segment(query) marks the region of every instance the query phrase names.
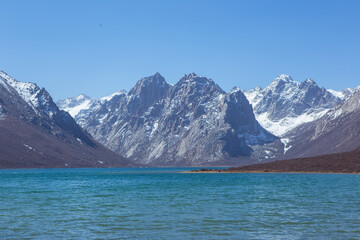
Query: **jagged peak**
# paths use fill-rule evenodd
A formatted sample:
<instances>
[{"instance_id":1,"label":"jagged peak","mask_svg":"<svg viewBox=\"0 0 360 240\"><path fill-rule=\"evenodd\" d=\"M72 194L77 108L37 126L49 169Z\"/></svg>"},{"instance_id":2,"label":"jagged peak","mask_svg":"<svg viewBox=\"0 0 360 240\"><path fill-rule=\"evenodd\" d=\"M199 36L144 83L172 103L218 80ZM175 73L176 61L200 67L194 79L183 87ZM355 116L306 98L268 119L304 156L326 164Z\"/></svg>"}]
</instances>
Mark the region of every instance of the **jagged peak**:
<instances>
[{"instance_id":1,"label":"jagged peak","mask_svg":"<svg viewBox=\"0 0 360 240\"><path fill-rule=\"evenodd\" d=\"M264 89L262 87L258 86L254 88L247 91L245 91L243 92L250 93L260 92Z\"/></svg>"},{"instance_id":2,"label":"jagged peak","mask_svg":"<svg viewBox=\"0 0 360 240\"><path fill-rule=\"evenodd\" d=\"M274 79L272 83L267 87L267 89L270 88L270 89L277 88L280 86L285 85L294 86L298 86L299 84L298 82L294 81L290 75L282 74L280 75Z\"/></svg>"},{"instance_id":3,"label":"jagged peak","mask_svg":"<svg viewBox=\"0 0 360 240\"><path fill-rule=\"evenodd\" d=\"M279 82L281 81L286 82L294 82L294 81L290 75L282 74L280 75L276 78L273 80Z\"/></svg>"},{"instance_id":4,"label":"jagged peak","mask_svg":"<svg viewBox=\"0 0 360 240\"><path fill-rule=\"evenodd\" d=\"M30 82L25 82L19 81L9 75L5 72L0 70L0 77L6 80L6 82L12 86L13 88L16 85L20 85L24 86L28 88L40 88L37 85L37 84Z\"/></svg>"},{"instance_id":5,"label":"jagged peak","mask_svg":"<svg viewBox=\"0 0 360 240\"><path fill-rule=\"evenodd\" d=\"M243 92L240 87L235 86L230 90L229 94L240 91Z\"/></svg>"},{"instance_id":6,"label":"jagged peak","mask_svg":"<svg viewBox=\"0 0 360 240\"><path fill-rule=\"evenodd\" d=\"M81 94L73 97L72 97L61 100L59 100L55 103L59 106L61 106L68 105L72 107L80 104L85 102L89 102L93 99L85 94Z\"/></svg>"},{"instance_id":7,"label":"jagged peak","mask_svg":"<svg viewBox=\"0 0 360 240\"><path fill-rule=\"evenodd\" d=\"M301 83L299 87L301 88L299 89L307 89L318 88L318 86L314 80L310 78L307 79L302 82ZM322 90L326 91L325 89Z\"/></svg>"},{"instance_id":8,"label":"jagged peak","mask_svg":"<svg viewBox=\"0 0 360 240\"><path fill-rule=\"evenodd\" d=\"M313 79L309 78L304 81L304 82L308 83L312 83L315 84L315 81Z\"/></svg>"},{"instance_id":9,"label":"jagged peak","mask_svg":"<svg viewBox=\"0 0 360 240\"><path fill-rule=\"evenodd\" d=\"M339 99L344 99L346 94L348 93L348 94L352 93L350 92L345 91L348 89L346 89L343 91L338 91L331 89L326 90L336 97L341 98Z\"/></svg>"},{"instance_id":10,"label":"jagged peak","mask_svg":"<svg viewBox=\"0 0 360 240\"><path fill-rule=\"evenodd\" d=\"M156 86L160 87L163 86L168 85L163 76L158 72L154 73L156 74L147 77L141 78L136 84L134 88L134 89L138 89L139 87L148 86Z\"/></svg>"},{"instance_id":11,"label":"jagged peak","mask_svg":"<svg viewBox=\"0 0 360 240\"><path fill-rule=\"evenodd\" d=\"M109 101L116 96L122 95L126 95L127 93L127 91L125 90L120 90L110 95L100 98L101 103L102 102Z\"/></svg>"},{"instance_id":12,"label":"jagged peak","mask_svg":"<svg viewBox=\"0 0 360 240\"><path fill-rule=\"evenodd\" d=\"M158 72L157 72L152 76L157 77L162 77L162 75Z\"/></svg>"},{"instance_id":13,"label":"jagged peak","mask_svg":"<svg viewBox=\"0 0 360 240\"><path fill-rule=\"evenodd\" d=\"M244 101L248 101L242 90L240 88L236 88L231 91L226 95L225 100L229 102L236 103L236 104L240 103Z\"/></svg>"},{"instance_id":14,"label":"jagged peak","mask_svg":"<svg viewBox=\"0 0 360 240\"><path fill-rule=\"evenodd\" d=\"M149 81L158 80L165 81L164 77L158 72L157 71L154 75L142 78L143 81Z\"/></svg>"},{"instance_id":15,"label":"jagged peak","mask_svg":"<svg viewBox=\"0 0 360 240\"><path fill-rule=\"evenodd\" d=\"M215 84L213 80L206 77L200 76L194 73L188 73L190 74L185 74L179 81L180 84L189 83L196 83L198 85L204 85Z\"/></svg>"},{"instance_id":16,"label":"jagged peak","mask_svg":"<svg viewBox=\"0 0 360 240\"><path fill-rule=\"evenodd\" d=\"M305 80L302 82L302 84L307 85L317 85L315 81L313 79L309 78Z\"/></svg>"},{"instance_id":17,"label":"jagged peak","mask_svg":"<svg viewBox=\"0 0 360 240\"><path fill-rule=\"evenodd\" d=\"M202 76L198 76L196 73L192 72L194 73L185 74L180 80L181 81L186 81L191 80L197 77L201 77Z\"/></svg>"},{"instance_id":18,"label":"jagged peak","mask_svg":"<svg viewBox=\"0 0 360 240\"><path fill-rule=\"evenodd\" d=\"M84 100L89 100L92 98L88 96L87 95L82 93L82 94L79 95L74 97L74 99L79 100L77 101Z\"/></svg>"}]
</instances>

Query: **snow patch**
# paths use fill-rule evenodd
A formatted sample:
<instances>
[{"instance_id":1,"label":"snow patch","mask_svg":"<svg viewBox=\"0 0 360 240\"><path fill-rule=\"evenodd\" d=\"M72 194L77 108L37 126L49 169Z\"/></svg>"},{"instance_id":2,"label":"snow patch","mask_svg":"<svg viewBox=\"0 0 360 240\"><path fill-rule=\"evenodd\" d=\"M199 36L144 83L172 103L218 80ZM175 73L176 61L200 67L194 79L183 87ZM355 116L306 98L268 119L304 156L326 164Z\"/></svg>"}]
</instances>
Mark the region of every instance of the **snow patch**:
<instances>
[{"instance_id":1,"label":"snow patch","mask_svg":"<svg viewBox=\"0 0 360 240\"><path fill-rule=\"evenodd\" d=\"M337 91L330 89L326 90L335 96L341 99L344 99L345 97L344 93L341 91Z\"/></svg>"},{"instance_id":2,"label":"snow patch","mask_svg":"<svg viewBox=\"0 0 360 240\"><path fill-rule=\"evenodd\" d=\"M108 96L107 96L100 98L101 103L103 103L107 101L109 101L116 96L122 95L126 95L127 93L128 92L124 90L120 90L120 91L114 93Z\"/></svg>"},{"instance_id":3,"label":"snow patch","mask_svg":"<svg viewBox=\"0 0 360 240\"><path fill-rule=\"evenodd\" d=\"M279 140L284 144L284 154L293 146L289 145L290 139L286 138L283 138Z\"/></svg>"},{"instance_id":4,"label":"snow patch","mask_svg":"<svg viewBox=\"0 0 360 240\"><path fill-rule=\"evenodd\" d=\"M34 151L36 150L32 147L26 144L23 144L26 148L30 150Z\"/></svg>"},{"instance_id":5,"label":"snow patch","mask_svg":"<svg viewBox=\"0 0 360 240\"><path fill-rule=\"evenodd\" d=\"M255 116L260 125L270 132L276 136L280 136L280 137L287 133L287 132L304 123L311 122L325 115L329 110L330 109L326 109L319 112L305 113L301 115L294 117L287 117L282 119L278 121L273 121L269 119L268 114L267 112Z\"/></svg>"},{"instance_id":6,"label":"snow patch","mask_svg":"<svg viewBox=\"0 0 360 240\"><path fill-rule=\"evenodd\" d=\"M81 110L85 110L90 108L91 104L91 100L86 100L84 101L80 104L74 107L66 107L61 109L65 111L66 111L73 117L75 117Z\"/></svg>"}]
</instances>

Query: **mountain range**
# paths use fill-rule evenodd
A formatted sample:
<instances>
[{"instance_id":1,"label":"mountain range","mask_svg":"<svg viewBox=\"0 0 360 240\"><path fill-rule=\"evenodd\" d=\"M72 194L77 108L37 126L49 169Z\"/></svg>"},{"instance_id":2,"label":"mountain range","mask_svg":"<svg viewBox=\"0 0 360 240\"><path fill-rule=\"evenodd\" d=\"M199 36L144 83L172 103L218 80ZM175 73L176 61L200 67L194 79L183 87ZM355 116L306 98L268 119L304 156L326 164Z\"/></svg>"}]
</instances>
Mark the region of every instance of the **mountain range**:
<instances>
[{"instance_id":1,"label":"mountain range","mask_svg":"<svg viewBox=\"0 0 360 240\"><path fill-rule=\"evenodd\" d=\"M93 101L84 95L58 102L61 108L73 112L78 111L73 116L83 128L87 130L93 137L110 149L138 163L160 166L184 166L250 163L254 151L253 146L264 145L274 142L277 138L261 127L255 118L251 106L240 89L235 89L227 94L212 80L192 73L184 76L174 85L169 85L160 74L156 73L155 75L141 79L136 84L128 93L121 91L109 97Z\"/></svg>"},{"instance_id":2,"label":"mountain range","mask_svg":"<svg viewBox=\"0 0 360 240\"><path fill-rule=\"evenodd\" d=\"M342 137L332 140L333 147L327 150L327 143L318 139L326 139L331 129L328 125L324 126L320 123L329 122L329 115L337 115L337 121L343 122L344 110L338 110L345 108L352 114L357 114L357 108L350 104L358 99L358 89L346 89L340 92L321 88L311 78L300 82L294 81L289 75L281 75L273 80L270 85L263 89L259 87L245 92L236 87L226 94L213 80L193 74L187 74L174 85L168 84L160 74L156 74L139 80L129 92L122 90L102 99L91 99L85 95L81 95L57 102L60 108L69 111L77 122L97 140L112 150L136 162L155 166L242 165L288 158L312 156L351 150L360 145L356 141L350 142L357 137L350 137L344 142ZM357 129L359 125L356 121L347 123L348 129ZM316 128L316 144L314 144L314 132Z\"/></svg>"},{"instance_id":3,"label":"mountain range","mask_svg":"<svg viewBox=\"0 0 360 240\"><path fill-rule=\"evenodd\" d=\"M54 103L48 92L35 84L17 81L4 72L0 72L0 168L80 167L118 167L149 166L235 166L253 164L291 158L302 158L351 151L360 147L360 88L337 91L320 88L311 78L300 82L294 81L289 75L280 75L263 89L259 87L245 92L236 86L229 92L225 91L211 79L193 73L185 75L174 85L168 83L159 73L140 79L129 92L121 90L100 99L93 99L83 94Z\"/></svg>"}]
</instances>

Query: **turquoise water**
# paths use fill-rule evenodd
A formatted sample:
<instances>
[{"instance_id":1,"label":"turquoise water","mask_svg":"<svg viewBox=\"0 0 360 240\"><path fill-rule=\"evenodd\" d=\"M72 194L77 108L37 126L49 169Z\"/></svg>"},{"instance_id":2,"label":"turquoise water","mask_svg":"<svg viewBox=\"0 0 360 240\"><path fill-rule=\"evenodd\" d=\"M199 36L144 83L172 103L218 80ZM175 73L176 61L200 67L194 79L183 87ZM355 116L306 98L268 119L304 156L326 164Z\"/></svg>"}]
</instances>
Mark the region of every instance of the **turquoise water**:
<instances>
[{"instance_id":1,"label":"turquoise water","mask_svg":"<svg viewBox=\"0 0 360 240\"><path fill-rule=\"evenodd\" d=\"M181 174L182 169L150 168L148 169L68 169L22 170L0 170L0 239L7 239L135 239L321 239L360 239L360 175L324 174Z\"/></svg>"}]
</instances>

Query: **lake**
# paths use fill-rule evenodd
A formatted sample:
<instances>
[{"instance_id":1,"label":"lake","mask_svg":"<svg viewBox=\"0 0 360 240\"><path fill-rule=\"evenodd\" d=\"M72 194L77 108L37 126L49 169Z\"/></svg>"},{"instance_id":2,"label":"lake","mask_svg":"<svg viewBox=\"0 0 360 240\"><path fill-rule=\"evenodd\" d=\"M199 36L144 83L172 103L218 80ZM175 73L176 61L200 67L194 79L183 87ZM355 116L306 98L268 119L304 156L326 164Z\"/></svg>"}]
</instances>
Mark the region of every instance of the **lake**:
<instances>
[{"instance_id":1,"label":"lake","mask_svg":"<svg viewBox=\"0 0 360 240\"><path fill-rule=\"evenodd\" d=\"M140 239L360 239L360 175L342 174L297 174L263 173L253 174L249 173L235 174L184 174L179 172L190 169L176 168L120 168L116 169L56 169L0 170L0 239L7 239Z\"/></svg>"}]
</instances>

